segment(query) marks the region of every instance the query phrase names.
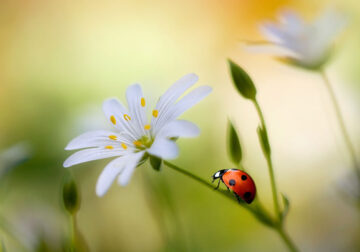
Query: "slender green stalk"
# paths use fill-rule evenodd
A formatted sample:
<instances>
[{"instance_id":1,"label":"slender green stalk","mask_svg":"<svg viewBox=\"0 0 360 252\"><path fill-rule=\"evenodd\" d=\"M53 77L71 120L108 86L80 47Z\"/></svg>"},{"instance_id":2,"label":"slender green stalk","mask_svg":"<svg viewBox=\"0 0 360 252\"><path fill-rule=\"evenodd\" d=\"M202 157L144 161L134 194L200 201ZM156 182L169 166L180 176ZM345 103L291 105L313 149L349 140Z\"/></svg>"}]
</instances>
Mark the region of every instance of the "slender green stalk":
<instances>
[{"instance_id":1,"label":"slender green stalk","mask_svg":"<svg viewBox=\"0 0 360 252\"><path fill-rule=\"evenodd\" d=\"M267 164L269 172L271 185L273 198L273 202L275 213L278 219L280 216L281 215L277 189L273 167L272 161L270 153L265 153L264 151L264 154ZM260 118L261 124L261 126L266 133L267 136L268 134L267 129L263 114L257 100L253 100L256 110Z\"/></svg>"},{"instance_id":2,"label":"slender green stalk","mask_svg":"<svg viewBox=\"0 0 360 252\"><path fill-rule=\"evenodd\" d=\"M77 215L74 214L70 215L70 247L70 252L75 252L76 250L76 216Z\"/></svg>"},{"instance_id":3,"label":"slender green stalk","mask_svg":"<svg viewBox=\"0 0 360 252\"><path fill-rule=\"evenodd\" d=\"M198 176L193 174L192 173L181 168L167 161L164 161L164 164L173 169L193 179L209 188L214 190L215 188L212 184ZM215 190L228 198L233 199L233 197L227 193L226 193L221 190Z\"/></svg>"},{"instance_id":4,"label":"slender green stalk","mask_svg":"<svg viewBox=\"0 0 360 252\"><path fill-rule=\"evenodd\" d=\"M267 223L266 225L274 229L280 236L286 245L289 249L289 250L294 252L298 251L296 247L293 242L284 230L283 227L282 223L271 220L271 223ZM214 192L214 187L212 184L198 176L193 174L192 173L181 168L167 161L164 161L164 164L168 166L170 168L187 176L209 188L211 188ZM241 207L242 206L253 214L259 219L257 220L261 220L261 216L260 218L259 215L265 216L270 219L271 218L269 214L266 210L267 209L263 208L259 201L257 204L255 208L253 208L246 204L242 204ZM226 191L218 190L215 191L220 193L224 196L228 198L233 200L233 202L236 202L236 199L230 194Z\"/></svg>"},{"instance_id":5,"label":"slender green stalk","mask_svg":"<svg viewBox=\"0 0 360 252\"><path fill-rule=\"evenodd\" d=\"M350 154L355 172L357 175L360 180L360 169L359 164L356 157L356 153L351 141L347 130L345 124L341 110L337 99L335 95L335 93L326 74L324 70L321 70L320 73L324 81L326 87L328 91L333 104L336 116L343 136L346 145Z\"/></svg>"},{"instance_id":6,"label":"slender green stalk","mask_svg":"<svg viewBox=\"0 0 360 252\"><path fill-rule=\"evenodd\" d=\"M173 169L191 178L209 188L216 192L221 194L234 202L238 203L234 196L226 190L213 190L215 189L214 185L205 180L198 176L193 174L192 173L181 168L167 161L164 161L164 164ZM265 215L269 216L269 215L266 211L261 205L262 204L258 203L258 211L262 211ZM243 207L248 210L254 214L257 214L246 204L242 204Z\"/></svg>"},{"instance_id":7,"label":"slender green stalk","mask_svg":"<svg viewBox=\"0 0 360 252\"><path fill-rule=\"evenodd\" d=\"M295 252L299 251L295 245L294 243L289 236L282 227L276 229L282 239L285 243L289 249L290 251Z\"/></svg>"}]
</instances>

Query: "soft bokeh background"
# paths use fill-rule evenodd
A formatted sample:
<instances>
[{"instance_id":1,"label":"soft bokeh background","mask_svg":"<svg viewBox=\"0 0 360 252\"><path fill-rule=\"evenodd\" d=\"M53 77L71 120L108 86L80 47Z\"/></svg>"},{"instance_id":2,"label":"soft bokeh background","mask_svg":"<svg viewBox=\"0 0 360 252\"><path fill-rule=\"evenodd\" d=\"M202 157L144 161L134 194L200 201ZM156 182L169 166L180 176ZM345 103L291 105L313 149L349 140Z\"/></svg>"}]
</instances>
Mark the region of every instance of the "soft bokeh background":
<instances>
[{"instance_id":1,"label":"soft bokeh background","mask_svg":"<svg viewBox=\"0 0 360 252\"><path fill-rule=\"evenodd\" d=\"M32 251L42 239L52 251L60 251L62 242L68 235L69 222L60 200L60 189L65 171L61 164L69 154L63 149L70 139L87 130L108 127L101 110L103 99L114 96L124 99L126 86L139 81L148 95L154 101L173 82L186 73L195 72L200 76L199 84L212 86L214 90L210 96L182 117L197 122L203 132L197 139L180 139L181 154L175 163L205 178L209 178L217 170L232 167L227 157L225 140L227 117L234 120L240 133L245 154L245 165L257 184L259 195L269 210L273 208L266 164L260 150L256 134L258 119L253 106L238 95L232 85L225 58L231 58L245 68L252 76L258 88L260 101L268 124L278 186L291 199L291 211L287 220L288 231L303 251L359 251L360 213L341 191L344 178L351 169L350 161L341 137L328 95L318 74L285 66L268 56L245 53L240 44L241 39L259 40L258 23L264 19L274 19L278 11L285 7L293 8L309 19L331 5L349 15L349 25L338 42L338 50L326 69L337 93L353 141L359 154L360 56L360 4L357 0L325 1L250 0L218 1L183 0L179 1L85 1L1 0L0 12L0 149L6 149L18 143L25 143L31 147L31 158L1 179L0 190L0 213L9 230L24 243L23 247L13 238L2 231L0 239L10 251ZM102 199L95 196L96 179L107 161L96 161L70 168L81 190L82 203L78 218L78 227L92 251L285 251L284 244L274 232L258 223L252 216L240 207L166 167L159 173L146 166L139 167L127 188L114 185Z\"/></svg>"}]
</instances>

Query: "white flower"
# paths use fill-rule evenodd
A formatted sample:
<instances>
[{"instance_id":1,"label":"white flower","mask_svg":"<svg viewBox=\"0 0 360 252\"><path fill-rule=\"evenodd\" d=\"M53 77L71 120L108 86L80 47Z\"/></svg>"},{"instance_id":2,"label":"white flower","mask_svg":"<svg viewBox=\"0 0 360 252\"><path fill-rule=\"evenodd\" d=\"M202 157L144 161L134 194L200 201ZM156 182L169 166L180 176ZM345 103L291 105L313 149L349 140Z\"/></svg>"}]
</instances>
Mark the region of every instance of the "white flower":
<instances>
[{"instance_id":1,"label":"white flower","mask_svg":"<svg viewBox=\"0 0 360 252\"><path fill-rule=\"evenodd\" d=\"M143 95L142 90L139 84L135 84L128 87L126 94L128 109L124 106L116 99L108 99L103 104L103 109L106 117L115 128L116 132L102 130L100 131L91 131L83 134L75 138L67 145L66 150L85 149L77 152L70 156L64 163L64 167L69 167L77 164L94 160L112 157L117 157L106 166L99 177L96 188L96 194L103 197L117 176L119 185L125 186L129 181L136 167L140 164L150 155L158 157L162 159L173 159L177 157L178 153L178 148L173 138L184 137L194 137L199 134L199 130L196 125L188 121L177 119L181 114L196 104L210 93L212 89L207 86L202 86L193 90L179 100L180 96L193 85L197 82L198 78L195 74L188 74L173 84L159 99L154 110L152 110L151 117L151 123L148 122L146 110L148 105Z\"/></svg>"},{"instance_id":2,"label":"white flower","mask_svg":"<svg viewBox=\"0 0 360 252\"><path fill-rule=\"evenodd\" d=\"M28 142L24 141L13 145L10 147L0 152L0 179L6 174L14 168L19 165L26 161L31 157L32 153L32 148L31 146Z\"/></svg>"},{"instance_id":3,"label":"white flower","mask_svg":"<svg viewBox=\"0 0 360 252\"><path fill-rule=\"evenodd\" d=\"M333 10L328 9L319 17L311 23L307 23L298 16L295 12L289 11L285 11L280 14L279 18L281 22L279 23L266 22L260 26L260 30L266 38L268 43L252 44L248 45L248 49L254 52L268 53L290 60L291 63L307 68L317 68L323 65L329 56L333 41L336 37L344 28L346 24L346 18Z\"/></svg>"}]
</instances>

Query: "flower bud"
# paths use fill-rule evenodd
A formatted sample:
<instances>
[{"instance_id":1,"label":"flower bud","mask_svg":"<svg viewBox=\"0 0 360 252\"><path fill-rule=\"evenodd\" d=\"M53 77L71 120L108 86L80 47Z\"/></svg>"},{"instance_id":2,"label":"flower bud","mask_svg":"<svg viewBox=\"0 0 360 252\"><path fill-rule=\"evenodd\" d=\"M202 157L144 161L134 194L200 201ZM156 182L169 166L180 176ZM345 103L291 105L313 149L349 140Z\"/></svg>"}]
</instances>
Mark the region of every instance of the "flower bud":
<instances>
[{"instance_id":1,"label":"flower bud","mask_svg":"<svg viewBox=\"0 0 360 252\"><path fill-rule=\"evenodd\" d=\"M231 121L229 119L228 124L228 149L231 161L237 166L241 161L242 159L242 151L241 146L238 135Z\"/></svg>"},{"instance_id":2,"label":"flower bud","mask_svg":"<svg viewBox=\"0 0 360 252\"><path fill-rule=\"evenodd\" d=\"M80 198L75 181L73 177L69 174L65 176L64 182L62 187L62 191L63 201L65 208L69 213L73 215L79 210L80 206Z\"/></svg>"},{"instance_id":3,"label":"flower bud","mask_svg":"<svg viewBox=\"0 0 360 252\"><path fill-rule=\"evenodd\" d=\"M238 65L230 60L228 60L232 77L233 81L234 84L238 91L244 98L252 100L255 100L256 94L257 92L254 84L249 75Z\"/></svg>"}]
</instances>

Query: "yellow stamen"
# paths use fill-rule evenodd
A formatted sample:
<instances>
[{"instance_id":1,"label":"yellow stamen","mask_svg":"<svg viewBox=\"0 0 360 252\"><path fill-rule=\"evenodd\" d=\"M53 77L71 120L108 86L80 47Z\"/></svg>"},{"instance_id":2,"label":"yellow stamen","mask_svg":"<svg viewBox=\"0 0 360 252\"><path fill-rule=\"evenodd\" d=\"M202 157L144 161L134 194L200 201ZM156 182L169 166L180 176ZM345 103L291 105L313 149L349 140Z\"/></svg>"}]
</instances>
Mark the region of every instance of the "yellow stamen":
<instances>
[{"instance_id":1,"label":"yellow stamen","mask_svg":"<svg viewBox=\"0 0 360 252\"><path fill-rule=\"evenodd\" d=\"M113 149L113 146L107 145L109 146L105 146L106 149Z\"/></svg>"},{"instance_id":2,"label":"yellow stamen","mask_svg":"<svg viewBox=\"0 0 360 252\"><path fill-rule=\"evenodd\" d=\"M113 140L117 140L117 136L113 135L110 135L109 138Z\"/></svg>"},{"instance_id":3,"label":"yellow stamen","mask_svg":"<svg viewBox=\"0 0 360 252\"><path fill-rule=\"evenodd\" d=\"M116 120L114 116L112 116L114 115L110 116L110 121L115 125L116 124Z\"/></svg>"},{"instance_id":4,"label":"yellow stamen","mask_svg":"<svg viewBox=\"0 0 360 252\"><path fill-rule=\"evenodd\" d=\"M127 121L131 120L131 117L129 115L125 114L124 115L124 119Z\"/></svg>"},{"instance_id":5,"label":"yellow stamen","mask_svg":"<svg viewBox=\"0 0 360 252\"><path fill-rule=\"evenodd\" d=\"M141 147L142 145L143 144L139 141L137 140L132 143L137 147Z\"/></svg>"},{"instance_id":6,"label":"yellow stamen","mask_svg":"<svg viewBox=\"0 0 360 252\"><path fill-rule=\"evenodd\" d=\"M151 126L152 125L146 124L144 127L145 130L150 130Z\"/></svg>"},{"instance_id":7,"label":"yellow stamen","mask_svg":"<svg viewBox=\"0 0 360 252\"><path fill-rule=\"evenodd\" d=\"M145 107L146 103L144 98L141 98L141 106L144 107Z\"/></svg>"},{"instance_id":8,"label":"yellow stamen","mask_svg":"<svg viewBox=\"0 0 360 252\"><path fill-rule=\"evenodd\" d=\"M121 146L124 147L122 148L126 150L127 149L127 145L123 143L121 143Z\"/></svg>"},{"instance_id":9,"label":"yellow stamen","mask_svg":"<svg viewBox=\"0 0 360 252\"><path fill-rule=\"evenodd\" d=\"M158 117L158 110L153 110L153 113L152 114L155 118Z\"/></svg>"}]
</instances>

